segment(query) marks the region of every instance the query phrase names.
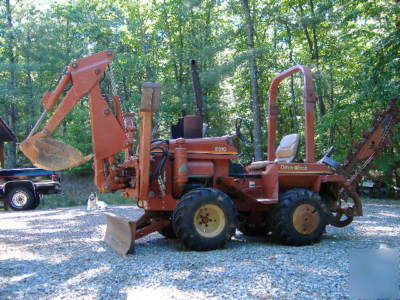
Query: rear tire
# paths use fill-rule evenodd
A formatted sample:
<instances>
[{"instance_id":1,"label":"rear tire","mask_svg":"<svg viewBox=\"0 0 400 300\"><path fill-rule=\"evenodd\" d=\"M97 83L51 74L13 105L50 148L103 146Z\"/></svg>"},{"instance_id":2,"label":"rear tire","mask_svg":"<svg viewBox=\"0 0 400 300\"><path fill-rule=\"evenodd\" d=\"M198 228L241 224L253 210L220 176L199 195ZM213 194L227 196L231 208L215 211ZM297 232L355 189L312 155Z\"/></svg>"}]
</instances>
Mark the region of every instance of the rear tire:
<instances>
[{"instance_id":1,"label":"rear tire","mask_svg":"<svg viewBox=\"0 0 400 300\"><path fill-rule=\"evenodd\" d=\"M224 247L234 234L236 229L237 210L234 204L230 198L224 193L215 189L209 188L200 188L191 191L183 196L174 209L173 218L173 228L177 236L188 249L199 251L204 251L213 250Z\"/></svg>"},{"instance_id":2,"label":"rear tire","mask_svg":"<svg viewBox=\"0 0 400 300\"><path fill-rule=\"evenodd\" d=\"M298 246L305 245L309 245L320 241L324 232L327 223L326 208L319 195L309 190L303 189L292 189L281 194L280 198L275 210L273 234L274 238L284 244L289 245L294 245Z\"/></svg>"},{"instance_id":3,"label":"rear tire","mask_svg":"<svg viewBox=\"0 0 400 300\"><path fill-rule=\"evenodd\" d=\"M7 201L8 205L12 210L19 211L34 209L35 208L36 198L32 190L28 188L24 187L16 187L12 189L7 193Z\"/></svg>"}]
</instances>

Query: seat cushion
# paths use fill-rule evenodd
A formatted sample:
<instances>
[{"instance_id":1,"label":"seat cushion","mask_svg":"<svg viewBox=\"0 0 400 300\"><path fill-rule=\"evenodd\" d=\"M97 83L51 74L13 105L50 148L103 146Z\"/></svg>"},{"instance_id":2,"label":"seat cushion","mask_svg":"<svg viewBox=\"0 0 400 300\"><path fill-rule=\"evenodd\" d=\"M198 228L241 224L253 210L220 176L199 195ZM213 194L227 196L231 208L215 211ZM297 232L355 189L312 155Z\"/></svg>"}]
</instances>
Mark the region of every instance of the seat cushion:
<instances>
[{"instance_id":1,"label":"seat cushion","mask_svg":"<svg viewBox=\"0 0 400 300\"><path fill-rule=\"evenodd\" d=\"M281 139L280 143L276 151L276 157L275 162L288 162L286 163L292 162L296 155L299 143L299 134L291 134L285 136ZM273 162L266 160L264 161L256 161L251 163L248 167L251 170L261 169L265 168L269 164Z\"/></svg>"},{"instance_id":2,"label":"seat cushion","mask_svg":"<svg viewBox=\"0 0 400 300\"><path fill-rule=\"evenodd\" d=\"M249 166L249 167L251 170L262 169L266 167L267 165L271 163L272 162L267 160L265 161L258 161L252 162Z\"/></svg>"},{"instance_id":3,"label":"seat cushion","mask_svg":"<svg viewBox=\"0 0 400 300\"><path fill-rule=\"evenodd\" d=\"M299 135L297 134L291 134L285 136L281 139L280 143L276 151L276 161L280 161L291 162L294 158L296 155L298 147L299 141Z\"/></svg>"}]
</instances>

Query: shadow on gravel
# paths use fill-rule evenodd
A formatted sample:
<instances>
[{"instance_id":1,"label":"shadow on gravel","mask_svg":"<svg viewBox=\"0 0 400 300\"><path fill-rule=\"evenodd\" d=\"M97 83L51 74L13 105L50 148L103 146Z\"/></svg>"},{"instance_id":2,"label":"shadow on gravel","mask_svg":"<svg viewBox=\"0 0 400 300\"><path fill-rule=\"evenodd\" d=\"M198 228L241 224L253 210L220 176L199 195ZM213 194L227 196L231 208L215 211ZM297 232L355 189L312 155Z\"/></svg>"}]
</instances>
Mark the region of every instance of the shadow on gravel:
<instances>
[{"instance_id":1,"label":"shadow on gravel","mask_svg":"<svg viewBox=\"0 0 400 300\"><path fill-rule=\"evenodd\" d=\"M380 208L366 206L366 217L358 219L350 226L342 229L329 227L321 243L312 246L292 247L271 243L268 238L244 236L238 232L226 249L204 252L187 251L177 240L165 239L156 232L136 242L136 254L123 258L115 254L102 240L105 228L105 218L98 212L87 212L80 208L33 212L24 218L21 213L1 215L0 224L8 224L8 229L0 231L0 251L14 252L12 258L0 260L0 298L33 298L48 299L57 297L114 299L165 298L283 298L307 295L311 298L341 298L347 293L348 263L349 251L360 246L376 247L383 241L394 244L398 242L398 227L395 216L400 217L400 206L386 205ZM129 207L113 207L110 211L126 217L137 218L143 211ZM397 235L381 229L386 227L396 230ZM8 222L15 222L17 228L11 229ZM321 289L322 285L330 289Z\"/></svg>"}]
</instances>

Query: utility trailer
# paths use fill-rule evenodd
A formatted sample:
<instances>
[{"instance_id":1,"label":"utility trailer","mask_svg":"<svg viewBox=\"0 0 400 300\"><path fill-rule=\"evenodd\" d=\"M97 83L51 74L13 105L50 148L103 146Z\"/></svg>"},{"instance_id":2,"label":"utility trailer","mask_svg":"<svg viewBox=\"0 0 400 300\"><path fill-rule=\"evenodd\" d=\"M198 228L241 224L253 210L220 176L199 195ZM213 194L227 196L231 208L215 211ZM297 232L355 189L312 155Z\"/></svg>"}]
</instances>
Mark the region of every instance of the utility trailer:
<instances>
[{"instance_id":1,"label":"utility trailer","mask_svg":"<svg viewBox=\"0 0 400 300\"><path fill-rule=\"evenodd\" d=\"M14 210L25 210L34 209L38 206L43 195L48 194L59 193L61 190L59 177L54 171L50 171L38 168L26 168L4 169L4 142L12 142L17 139L11 130L4 121L0 118L0 199L4 204L5 210L9 207Z\"/></svg>"},{"instance_id":2,"label":"utility trailer","mask_svg":"<svg viewBox=\"0 0 400 300\"><path fill-rule=\"evenodd\" d=\"M37 208L43 195L60 193L61 189L60 180L58 176L54 171L50 171L38 168L20 168L18 169L0 169L0 197L7 206L14 210L20 211L23 210L28 210Z\"/></svg>"}]
</instances>

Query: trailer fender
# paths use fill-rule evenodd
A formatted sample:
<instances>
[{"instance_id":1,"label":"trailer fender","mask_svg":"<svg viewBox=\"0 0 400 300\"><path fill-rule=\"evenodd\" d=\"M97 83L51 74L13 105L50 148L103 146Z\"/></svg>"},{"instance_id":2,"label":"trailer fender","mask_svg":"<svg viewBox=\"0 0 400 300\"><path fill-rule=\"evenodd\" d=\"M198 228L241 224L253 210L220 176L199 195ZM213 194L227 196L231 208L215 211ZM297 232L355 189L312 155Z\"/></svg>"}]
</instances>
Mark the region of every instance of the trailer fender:
<instances>
[{"instance_id":1,"label":"trailer fender","mask_svg":"<svg viewBox=\"0 0 400 300\"><path fill-rule=\"evenodd\" d=\"M3 193L6 194L13 188L16 187L25 187L31 189L34 193L36 196L36 188L32 181L28 180L12 180L14 181L9 181L4 184L3 187Z\"/></svg>"}]
</instances>

